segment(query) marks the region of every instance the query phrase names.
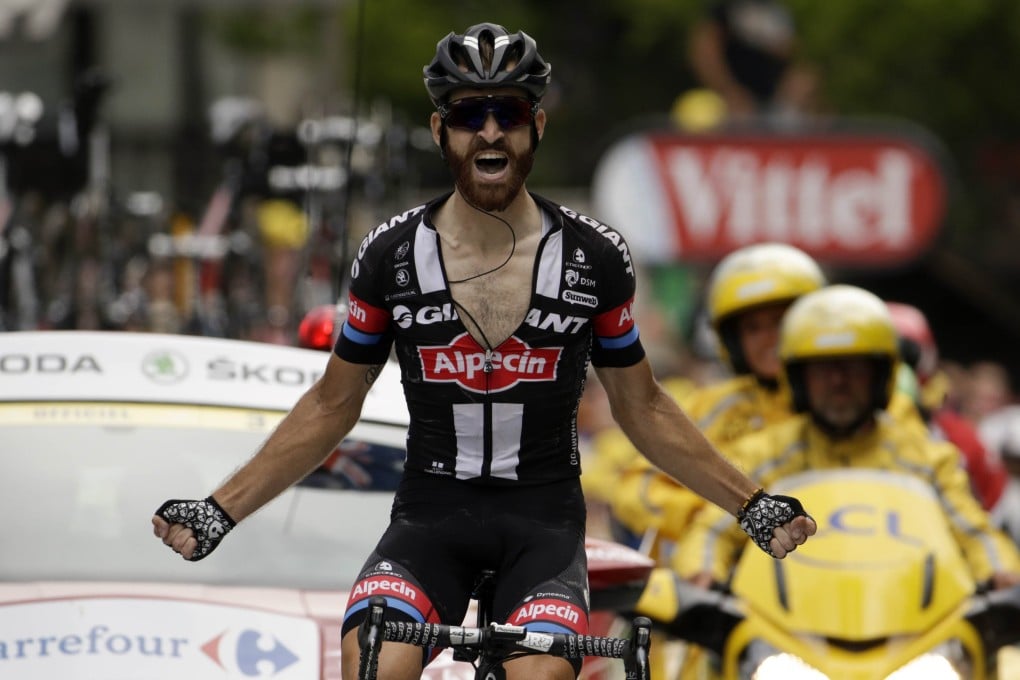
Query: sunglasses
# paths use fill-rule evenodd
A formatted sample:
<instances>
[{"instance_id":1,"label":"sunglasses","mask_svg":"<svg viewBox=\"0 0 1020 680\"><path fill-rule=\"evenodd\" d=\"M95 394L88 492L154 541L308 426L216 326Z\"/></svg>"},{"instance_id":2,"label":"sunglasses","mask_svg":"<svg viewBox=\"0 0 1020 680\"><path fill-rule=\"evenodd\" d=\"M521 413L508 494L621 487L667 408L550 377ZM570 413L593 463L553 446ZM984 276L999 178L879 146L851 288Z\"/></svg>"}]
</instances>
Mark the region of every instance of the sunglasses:
<instances>
[{"instance_id":1,"label":"sunglasses","mask_svg":"<svg viewBox=\"0 0 1020 680\"><path fill-rule=\"evenodd\" d=\"M493 115L500 128L506 130L531 124L538 106L525 98L509 96L490 96L467 97L439 107L438 111L442 119L449 127L477 132L483 128L489 112Z\"/></svg>"}]
</instances>

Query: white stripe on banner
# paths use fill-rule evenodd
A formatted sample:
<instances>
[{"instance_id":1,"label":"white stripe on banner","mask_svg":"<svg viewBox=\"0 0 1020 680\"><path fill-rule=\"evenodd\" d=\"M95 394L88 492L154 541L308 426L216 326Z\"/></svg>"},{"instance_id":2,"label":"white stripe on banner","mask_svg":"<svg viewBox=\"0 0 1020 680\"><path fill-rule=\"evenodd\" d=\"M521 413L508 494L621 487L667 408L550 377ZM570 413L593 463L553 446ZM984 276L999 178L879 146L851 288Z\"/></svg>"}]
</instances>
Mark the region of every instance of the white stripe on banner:
<instances>
[{"instance_id":1,"label":"white stripe on banner","mask_svg":"<svg viewBox=\"0 0 1020 680\"><path fill-rule=\"evenodd\" d=\"M420 223L418 227L415 241L414 256L419 285L422 293L430 293L442 290L446 287L441 265L438 246L438 233L427 227L424 223Z\"/></svg>"},{"instance_id":2,"label":"white stripe on banner","mask_svg":"<svg viewBox=\"0 0 1020 680\"><path fill-rule=\"evenodd\" d=\"M457 452L455 462L455 471L457 479L468 479L481 477L484 459L483 438L484 412L484 404L454 404L453 409L453 417L455 429Z\"/></svg>"},{"instance_id":3,"label":"white stripe on banner","mask_svg":"<svg viewBox=\"0 0 1020 680\"><path fill-rule=\"evenodd\" d=\"M517 480L517 469L520 459L521 439L523 416L523 405L515 403L496 403L492 405L493 437L493 457L491 467L491 476L500 478Z\"/></svg>"}]
</instances>

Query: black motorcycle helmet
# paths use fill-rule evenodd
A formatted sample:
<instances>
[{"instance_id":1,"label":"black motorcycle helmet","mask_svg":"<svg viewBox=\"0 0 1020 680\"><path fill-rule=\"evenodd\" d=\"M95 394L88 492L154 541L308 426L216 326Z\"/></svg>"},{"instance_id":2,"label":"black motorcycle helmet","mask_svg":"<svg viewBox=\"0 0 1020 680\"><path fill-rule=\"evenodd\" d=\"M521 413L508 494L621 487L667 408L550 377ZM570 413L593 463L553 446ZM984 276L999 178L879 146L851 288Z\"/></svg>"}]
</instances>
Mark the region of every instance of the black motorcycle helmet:
<instances>
[{"instance_id":1,"label":"black motorcycle helmet","mask_svg":"<svg viewBox=\"0 0 1020 680\"><path fill-rule=\"evenodd\" d=\"M482 23L470 26L462 36L451 32L438 42L434 59L423 70L424 83L433 103L438 107L446 102L451 92L459 88L489 88L518 87L524 89L535 104L544 96L550 81L551 67L539 54L535 40L522 31L511 34L500 24ZM482 44L492 45L492 62L486 67L480 48Z\"/></svg>"}]
</instances>

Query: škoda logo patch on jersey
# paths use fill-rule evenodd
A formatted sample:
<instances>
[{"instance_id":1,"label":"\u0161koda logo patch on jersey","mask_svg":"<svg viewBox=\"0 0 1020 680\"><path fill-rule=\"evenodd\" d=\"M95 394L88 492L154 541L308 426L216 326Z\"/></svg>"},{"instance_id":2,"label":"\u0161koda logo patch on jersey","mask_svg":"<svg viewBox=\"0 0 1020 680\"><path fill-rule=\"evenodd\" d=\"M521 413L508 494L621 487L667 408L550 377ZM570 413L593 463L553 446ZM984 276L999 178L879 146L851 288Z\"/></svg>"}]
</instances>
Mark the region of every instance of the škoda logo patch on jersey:
<instances>
[{"instance_id":1,"label":"\u0161koda logo patch on jersey","mask_svg":"<svg viewBox=\"0 0 1020 680\"><path fill-rule=\"evenodd\" d=\"M533 348L513 335L499 346L499 350L487 354L469 334L464 333L456 337L449 346L419 347L419 355L422 363L423 377L426 382L454 382L471 391L478 392L496 392L512 388L520 382L535 382L554 381L562 348Z\"/></svg>"}]
</instances>

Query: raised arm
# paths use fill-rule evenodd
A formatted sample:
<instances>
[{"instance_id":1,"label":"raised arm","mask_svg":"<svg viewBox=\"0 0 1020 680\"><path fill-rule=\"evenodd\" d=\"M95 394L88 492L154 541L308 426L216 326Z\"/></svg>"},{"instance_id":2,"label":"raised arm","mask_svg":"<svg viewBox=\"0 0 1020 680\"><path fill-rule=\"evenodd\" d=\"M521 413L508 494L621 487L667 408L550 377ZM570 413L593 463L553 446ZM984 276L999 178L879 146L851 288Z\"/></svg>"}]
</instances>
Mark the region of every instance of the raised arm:
<instances>
[{"instance_id":1,"label":"raised arm","mask_svg":"<svg viewBox=\"0 0 1020 680\"><path fill-rule=\"evenodd\" d=\"M192 527L197 522L215 523L214 533L223 533L313 471L357 423L366 394L383 367L349 363L331 353L325 373L300 399L251 459L236 471L205 501L168 501L152 519L155 534L186 559L201 559L215 547L222 535L214 536L211 545L207 537L197 536ZM183 518L181 523L169 521L162 516ZM197 514L201 520L192 519Z\"/></svg>"},{"instance_id":2,"label":"raised arm","mask_svg":"<svg viewBox=\"0 0 1020 680\"><path fill-rule=\"evenodd\" d=\"M637 449L657 467L692 490L735 516L743 504L757 489L756 485L722 456L718 452L654 378L647 360L626 368L598 368L597 374L606 391L614 418Z\"/></svg>"}]
</instances>

